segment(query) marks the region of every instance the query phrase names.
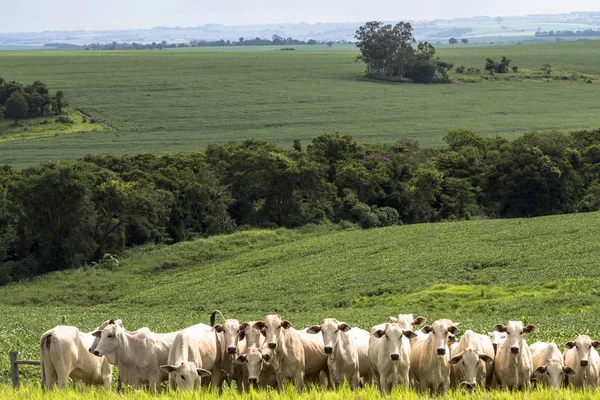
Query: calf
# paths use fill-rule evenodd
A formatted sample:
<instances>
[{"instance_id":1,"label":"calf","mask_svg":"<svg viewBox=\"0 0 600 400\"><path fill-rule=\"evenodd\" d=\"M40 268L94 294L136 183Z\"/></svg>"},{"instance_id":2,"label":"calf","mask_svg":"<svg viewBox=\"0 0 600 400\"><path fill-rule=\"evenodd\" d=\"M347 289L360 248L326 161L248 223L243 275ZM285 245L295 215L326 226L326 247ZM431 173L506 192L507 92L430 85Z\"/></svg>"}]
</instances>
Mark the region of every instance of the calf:
<instances>
[{"instance_id":1,"label":"calf","mask_svg":"<svg viewBox=\"0 0 600 400\"><path fill-rule=\"evenodd\" d=\"M42 334L40 344L40 352L42 376L42 384L52 391L56 384L60 390L65 388L69 378L75 381L83 381L89 384L98 385L108 390L111 384L113 367L105 357L99 358L89 353L87 349L95 345L96 338L90 333L81 332L78 328L71 326L57 326ZM103 329L110 321L106 321L96 329ZM120 320L111 322L121 324Z\"/></svg>"},{"instance_id":2,"label":"calf","mask_svg":"<svg viewBox=\"0 0 600 400\"><path fill-rule=\"evenodd\" d=\"M458 332L458 323L454 323L448 319L436 320L431 326L425 326L421 330L424 335L419 336L414 342L412 346L411 361L411 375L423 392L428 391L443 393L447 391L450 385L450 352L449 345L455 340L455 336Z\"/></svg>"},{"instance_id":3,"label":"calf","mask_svg":"<svg viewBox=\"0 0 600 400\"><path fill-rule=\"evenodd\" d=\"M598 385L600 365L600 358L596 349L600 347L600 342L595 340L593 342L588 335L579 335L576 339L565 344L564 357L565 365L575 371L575 375L569 376L568 382L578 388L596 388Z\"/></svg>"},{"instance_id":4,"label":"calf","mask_svg":"<svg viewBox=\"0 0 600 400\"><path fill-rule=\"evenodd\" d=\"M467 330L456 345L452 347L452 357L450 361L452 368L453 385L463 384L468 390L473 390L476 386L490 388L493 380L493 372L494 350L490 338L485 335L480 335L470 330Z\"/></svg>"},{"instance_id":5,"label":"calf","mask_svg":"<svg viewBox=\"0 0 600 400\"><path fill-rule=\"evenodd\" d=\"M523 335L534 331L536 327L532 325L523 326L522 321L509 321L507 326L500 324L495 325L495 330L499 332L506 332L507 338L499 345L495 359L495 376L500 387L513 390L528 389L531 387L531 376L533 372L533 367L531 353L529 348Z\"/></svg>"},{"instance_id":6,"label":"calf","mask_svg":"<svg viewBox=\"0 0 600 400\"><path fill-rule=\"evenodd\" d=\"M379 385L381 392L388 394L396 385L403 384L407 390L411 381L409 376L411 356L410 358L411 348L409 339L417 336L412 330L404 330L398 324L392 323L386 323L384 329L379 329L372 333L369 343L369 348L368 352L371 372L371 379Z\"/></svg>"},{"instance_id":7,"label":"calf","mask_svg":"<svg viewBox=\"0 0 600 400\"><path fill-rule=\"evenodd\" d=\"M564 365L562 354L555 343L536 342L530 346L532 357L532 363L534 371L534 376L537 382L555 389L558 389L562 383L566 381L566 377L575 374L574 370Z\"/></svg>"}]
</instances>

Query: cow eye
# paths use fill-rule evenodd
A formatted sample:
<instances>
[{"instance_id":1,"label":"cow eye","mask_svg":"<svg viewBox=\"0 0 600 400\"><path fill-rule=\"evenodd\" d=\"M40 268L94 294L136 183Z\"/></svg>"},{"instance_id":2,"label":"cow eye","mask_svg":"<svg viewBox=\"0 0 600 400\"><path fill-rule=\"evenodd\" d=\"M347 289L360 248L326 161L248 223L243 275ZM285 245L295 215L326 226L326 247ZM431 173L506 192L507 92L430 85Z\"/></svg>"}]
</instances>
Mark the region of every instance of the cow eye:
<instances>
[{"instance_id":1,"label":"cow eye","mask_svg":"<svg viewBox=\"0 0 600 400\"><path fill-rule=\"evenodd\" d=\"M547 371L547 375L550 375L549 371Z\"/></svg>"},{"instance_id":2,"label":"cow eye","mask_svg":"<svg viewBox=\"0 0 600 400\"><path fill-rule=\"evenodd\" d=\"M523 331L522 332L521 330L520 335L523 335Z\"/></svg>"},{"instance_id":3,"label":"cow eye","mask_svg":"<svg viewBox=\"0 0 600 400\"><path fill-rule=\"evenodd\" d=\"M508 336L509 334L510 336L510 332L506 332Z\"/></svg>"},{"instance_id":4,"label":"cow eye","mask_svg":"<svg viewBox=\"0 0 600 400\"><path fill-rule=\"evenodd\" d=\"M111 338L115 337L113 336L115 335L109 335L106 337Z\"/></svg>"},{"instance_id":5,"label":"cow eye","mask_svg":"<svg viewBox=\"0 0 600 400\"><path fill-rule=\"evenodd\" d=\"M181 379L184 380L185 380L185 376L181 375Z\"/></svg>"}]
</instances>

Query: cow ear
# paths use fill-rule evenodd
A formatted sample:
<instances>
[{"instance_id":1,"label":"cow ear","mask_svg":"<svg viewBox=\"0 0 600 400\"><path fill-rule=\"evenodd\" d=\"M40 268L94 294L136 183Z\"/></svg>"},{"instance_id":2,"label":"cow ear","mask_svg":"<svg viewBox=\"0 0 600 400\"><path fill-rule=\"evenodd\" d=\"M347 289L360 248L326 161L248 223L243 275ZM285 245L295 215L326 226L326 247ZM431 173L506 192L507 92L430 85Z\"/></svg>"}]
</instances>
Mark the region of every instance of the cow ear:
<instances>
[{"instance_id":1,"label":"cow ear","mask_svg":"<svg viewBox=\"0 0 600 400\"><path fill-rule=\"evenodd\" d=\"M270 355L265 353L265 354L262 355L263 360L268 363L271 361L271 357Z\"/></svg>"},{"instance_id":2,"label":"cow ear","mask_svg":"<svg viewBox=\"0 0 600 400\"><path fill-rule=\"evenodd\" d=\"M404 336L410 339L416 338L417 336L417 334L412 331L408 330L404 330L403 333Z\"/></svg>"},{"instance_id":3,"label":"cow ear","mask_svg":"<svg viewBox=\"0 0 600 400\"><path fill-rule=\"evenodd\" d=\"M413 321L413 326L418 326L423 324L428 320L424 317L420 316Z\"/></svg>"},{"instance_id":4,"label":"cow ear","mask_svg":"<svg viewBox=\"0 0 600 400\"><path fill-rule=\"evenodd\" d=\"M479 358L485 362L487 363L491 363L495 360L493 358L487 355L483 354L479 354Z\"/></svg>"},{"instance_id":5,"label":"cow ear","mask_svg":"<svg viewBox=\"0 0 600 400\"><path fill-rule=\"evenodd\" d=\"M351 330L352 329L351 326L344 322L342 322L338 324L338 330L341 330L343 332L347 332Z\"/></svg>"},{"instance_id":6,"label":"cow ear","mask_svg":"<svg viewBox=\"0 0 600 400\"><path fill-rule=\"evenodd\" d=\"M524 332L529 333L533 332L536 328L536 326L534 325L528 325L524 328Z\"/></svg>"},{"instance_id":7,"label":"cow ear","mask_svg":"<svg viewBox=\"0 0 600 400\"><path fill-rule=\"evenodd\" d=\"M102 332L101 330L97 330L93 332L92 331L92 336L96 337L97 338L101 338L101 334Z\"/></svg>"},{"instance_id":8,"label":"cow ear","mask_svg":"<svg viewBox=\"0 0 600 400\"><path fill-rule=\"evenodd\" d=\"M422 328L421 327L422 332L428 334L432 331L432 327L428 325L427 325Z\"/></svg>"},{"instance_id":9,"label":"cow ear","mask_svg":"<svg viewBox=\"0 0 600 400\"><path fill-rule=\"evenodd\" d=\"M505 325L501 324L496 324L494 327L495 331L500 332L507 332L507 327Z\"/></svg>"},{"instance_id":10,"label":"cow ear","mask_svg":"<svg viewBox=\"0 0 600 400\"><path fill-rule=\"evenodd\" d=\"M599 348L600 346L600 342L596 340L593 340L595 341L591 341L593 342L591 343L594 348Z\"/></svg>"},{"instance_id":11,"label":"cow ear","mask_svg":"<svg viewBox=\"0 0 600 400\"><path fill-rule=\"evenodd\" d=\"M245 331L250 325L246 322L245 322L241 324L238 329L238 332L243 331Z\"/></svg>"},{"instance_id":12,"label":"cow ear","mask_svg":"<svg viewBox=\"0 0 600 400\"><path fill-rule=\"evenodd\" d=\"M240 341L244 340L246 335L245 330L239 330L238 333L238 340Z\"/></svg>"},{"instance_id":13,"label":"cow ear","mask_svg":"<svg viewBox=\"0 0 600 400\"><path fill-rule=\"evenodd\" d=\"M567 375L571 376L576 374L576 371L569 367L564 367L563 370L563 372Z\"/></svg>"},{"instance_id":14,"label":"cow ear","mask_svg":"<svg viewBox=\"0 0 600 400\"><path fill-rule=\"evenodd\" d=\"M398 318L397 318L390 316L390 320L394 323L397 323L398 322Z\"/></svg>"},{"instance_id":15,"label":"cow ear","mask_svg":"<svg viewBox=\"0 0 600 400\"><path fill-rule=\"evenodd\" d=\"M384 330L379 329L379 330L374 331L372 335L377 338L381 338L384 334Z\"/></svg>"},{"instance_id":16,"label":"cow ear","mask_svg":"<svg viewBox=\"0 0 600 400\"><path fill-rule=\"evenodd\" d=\"M573 341L569 341L571 342L568 342L563 346L568 349L573 349L571 348L575 347L575 342Z\"/></svg>"},{"instance_id":17,"label":"cow ear","mask_svg":"<svg viewBox=\"0 0 600 400\"><path fill-rule=\"evenodd\" d=\"M205 369L201 368L197 368L196 370L199 376L202 377L207 377L212 375L213 374L209 371Z\"/></svg>"},{"instance_id":18,"label":"cow ear","mask_svg":"<svg viewBox=\"0 0 600 400\"><path fill-rule=\"evenodd\" d=\"M285 320L283 322L282 320L281 327L283 327L284 329L288 329L292 328L292 324L289 321Z\"/></svg>"},{"instance_id":19,"label":"cow ear","mask_svg":"<svg viewBox=\"0 0 600 400\"><path fill-rule=\"evenodd\" d=\"M218 332L220 333L223 332L223 326L219 324L217 324L213 326L213 329Z\"/></svg>"},{"instance_id":20,"label":"cow ear","mask_svg":"<svg viewBox=\"0 0 600 400\"><path fill-rule=\"evenodd\" d=\"M258 321L252 325L254 329L260 330L266 327L265 323L263 321Z\"/></svg>"},{"instance_id":21,"label":"cow ear","mask_svg":"<svg viewBox=\"0 0 600 400\"><path fill-rule=\"evenodd\" d=\"M455 325L449 327L448 330L451 333L455 335L456 334L459 332L458 323L453 324Z\"/></svg>"},{"instance_id":22,"label":"cow ear","mask_svg":"<svg viewBox=\"0 0 600 400\"><path fill-rule=\"evenodd\" d=\"M174 372L177 368L176 366L170 365L161 365L159 369L166 373L170 373Z\"/></svg>"},{"instance_id":23,"label":"cow ear","mask_svg":"<svg viewBox=\"0 0 600 400\"><path fill-rule=\"evenodd\" d=\"M246 355L241 355L237 357L235 361L236 364L243 364L247 362L247 358Z\"/></svg>"},{"instance_id":24,"label":"cow ear","mask_svg":"<svg viewBox=\"0 0 600 400\"><path fill-rule=\"evenodd\" d=\"M317 333L321 332L321 326L317 325L313 326L311 326L307 331L307 333L314 334L319 334Z\"/></svg>"},{"instance_id":25,"label":"cow ear","mask_svg":"<svg viewBox=\"0 0 600 400\"><path fill-rule=\"evenodd\" d=\"M121 328L123 328L123 324L121 319L115 319L117 320L113 320L113 323L117 326Z\"/></svg>"},{"instance_id":26,"label":"cow ear","mask_svg":"<svg viewBox=\"0 0 600 400\"><path fill-rule=\"evenodd\" d=\"M462 352L451 358L450 363L451 364L453 365L456 364L462 360L463 352Z\"/></svg>"},{"instance_id":27,"label":"cow ear","mask_svg":"<svg viewBox=\"0 0 600 400\"><path fill-rule=\"evenodd\" d=\"M547 370L547 366L545 365L537 367L534 371L534 374L540 375L545 374Z\"/></svg>"}]
</instances>

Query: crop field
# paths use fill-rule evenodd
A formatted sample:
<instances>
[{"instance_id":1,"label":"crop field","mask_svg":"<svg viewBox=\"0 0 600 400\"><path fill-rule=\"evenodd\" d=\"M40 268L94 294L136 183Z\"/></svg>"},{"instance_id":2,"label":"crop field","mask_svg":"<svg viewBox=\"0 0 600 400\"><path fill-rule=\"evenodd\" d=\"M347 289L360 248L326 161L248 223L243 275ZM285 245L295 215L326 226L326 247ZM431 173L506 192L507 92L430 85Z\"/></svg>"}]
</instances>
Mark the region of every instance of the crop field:
<instances>
[{"instance_id":1,"label":"crop field","mask_svg":"<svg viewBox=\"0 0 600 400\"><path fill-rule=\"evenodd\" d=\"M460 324L461 330L490 331L494 324L516 319L536 325L538 329L527 337L529 344L539 340L554 340L560 347L578 334L587 334L596 339L600 334L600 294L598 286L600 254L600 212L528 219L474 221L415 225L366 230L336 230L332 227L314 226L296 230L255 230L167 246L146 246L127 251L119 265L103 264L50 274L25 283L0 287L0 383L9 383L8 350L19 350L24 359L39 359L39 338L44 331L58 324L74 325L89 331L107 318L121 318L126 328L132 330L146 326L157 332L173 331L200 322L208 323L210 311L219 309L228 317L243 320L258 320L271 313L278 313L300 328L320 322L324 317L333 317L366 329L399 313L422 315L432 321L445 316ZM25 366L21 376L27 387L38 381L39 368Z\"/></svg>"},{"instance_id":2,"label":"crop field","mask_svg":"<svg viewBox=\"0 0 600 400\"><path fill-rule=\"evenodd\" d=\"M283 51L268 49L239 50L179 49L164 51L24 51L0 52L0 74L8 80L27 82L39 79L47 83L51 90L64 89L71 104L115 129L103 131L0 143L0 163L23 167L58 159L73 159L89 154L113 154L202 150L209 144L253 138L271 141L288 147L296 137L306 141L325 132L336 131L351 134L360 141L393 142L401 138L417 139L423 146L443 146L442 138L447 130L460 127L471 128L486 136L500 135L514 138L527 131L594 129L598 127L598 99L600 92L600 40L567 43L473 47L461 45L440 48L437 55L455 64L482 69L487 56L499 60L504 54L522 69L535 69L547 63L552 66L553 74L567 77L573 72L588 74L594 79L592 84L579 82L534 80L422 85L378 83L363 78L364 64L355 61L358 52L354 50L326 49L311 51Z\"/></svg>"}]
</instances>

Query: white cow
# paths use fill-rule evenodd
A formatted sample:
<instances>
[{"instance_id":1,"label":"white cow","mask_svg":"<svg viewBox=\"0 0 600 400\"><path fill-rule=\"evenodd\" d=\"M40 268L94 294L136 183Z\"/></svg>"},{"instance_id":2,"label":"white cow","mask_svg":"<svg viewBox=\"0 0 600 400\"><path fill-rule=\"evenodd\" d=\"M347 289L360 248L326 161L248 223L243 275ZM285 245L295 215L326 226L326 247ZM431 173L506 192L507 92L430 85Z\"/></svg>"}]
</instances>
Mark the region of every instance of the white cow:
<instances>
[{"instance_id":1,"label":"white cow","mask_svg":"<svg viewBox=\"0 0 600 400\"><path fill-rule=\"evenodd\" d=\"M245 368L248 379L250 385L257 385L260 387L265 387L269 384L268 380L270 374L265 374L265 369L272 369L269 363L272 361L271 350L252 346L247 349L246 353L237 357L236 363L244 367Z\"/></svg>"},{"instance_id":2,"label":"white cow","mask_svg":"<svg viewBox=\"0 0 600 400\"><path fill-rule=\"evenodd\" d=\"M168 364L168 356L177 332L162 334L153 333L146 327L133 332L126 331L123 327L113 323L107 325L104 329L95 331L92 335L100 339L95 349L91 349L93 354L99 357L106 356L111 364L118 366L121 379L125 383L131 384L137 387L148 385L152 391L160 392L160 383L168 379L168 374L161 371L160 366Z\"/></svg>"},{"instance_id":3,"label":"white cow","mask_svg":"<svg viewBox=\"0 0 600 400\"><path fill-rule=\"evenodd\" d=\"M437 320L430 326L422 327L421 332L426 335L421 335L412 343L411 362L411 375L422 391L429 391L443 393L447 391L450 385L450 350L449 345L455 340L455 336L458 332L458 323L454 323L448 319Z\"/></svg>"},{"instance_id":4,"label":"white cow","mask_svg":"<svg viewBox=\"0 0 600 400\"><path fill-rule=\"evenodd\" d=\"M71 326L59 326L46 331L41 337L40 346L40 352L42 376L42 382L48 389L52 390L56 384L60 390L65 388L69 378L75 381L82 381L109 389L111 384L113 367L105 357L99 358L89 353L87 349L94 346L96 338L90 333L81 332L78 328ZM95 330L104 328L110 321L106 321ZM112 321L121 324L120 320Z\"/></svg>"},{"instance_id":5,"label":"white cow","mask_svg":"<svg viewBox=\"0 0 600 400\"><path fill-rule=\"evenodd\" d=\"M204 324L198 324L177 332L169 352L167 363L159 366L161 370L169 375L169 384L171 389L192 390L201 386L201 377L211 376L211 380L213 387L218 387L220 383L221 369L220 365L221 357L221 352L218 346L217 333L211 326Z\"/></svg>"},{"instance_id":6,"label":"white cow","mask_svg":"<svg viewBox=\"0 0 600 400\"><path fill-rule=\"evenodd\" d=\"M569 376L568 382L578 388L596 388L599 382L600 358L596 349L600 347L600 342L595 340L593 342L588 335L578 335L575 341L571 341L565 344L564 357L565 365L575 371L575 375Z\"/></svg>"},{"instance_id":7,"label":"white cow","mask_svg":"<svg viewBox=\"0 0 600 400\"><path fill-rule=\"evenodd\" d=\"M533 371L531 352L524 338L524 333L529 333L534 331L536 327L533 325L524 326L521 321L509 321L507 326L500 324L495 325L495 330L499 332L506 332L507 338L499 345L495 359L495 376L500 387L513 390L530 389L531 385L531 378Z\"/></svg>"},{"instance_id":8,"label":"white cow","mask_svg":"<svg viewBox=\"0 0 600 400\"><path fill-rule=\"evenodd\" d=\"M360 363L359 348L356 339L362 337L360 330L368 337L369 333L358 328L351 328L346 322L339 322L333 318L327 318L322 321L320 325L316 325L309 328L307 332L311 334L315 334L322 333L324 345L324 352L328 355L327 360L327 364L329 372L329 379L332 385L342 384L346 379L350 384L352 389L357 389L360 385Z\"/></svg>"},{"instance_id":9,"label":"white cow","mask_svg":"<svg viewBox=\"0 0 600 400\"><path fill-rule=\"evenodd\" d=\"M491 340L493 346L494 352L495 353L497 353L498 345L505 340L507 336L506 332L502 332L494 331L492 332L488 332L488 336Z\"/></svg>"},{"instance_id":10,"label":"white cow","mask_svg":"<svg viewBox=\"0 0 600 400\"><path fill-rule=\"evenodd\" d=\"M481 335L476 333L471 330L467 330L462 336L457 344L452 346L452 358L449 360L452 367L453 386L461 384L470 390L474 389L476 386L490 388L493 380L493 370L494 352L491 340L487 335Z\"/></svg>"},{"instance_id":11,"label":"white cow","mask_svg":"<svg viewBox=\"0 0 600 400\"><path fill-rule=\"evenodd\" d=\"M221 351L221 369L226 372L229 378L236 381L237 391L241 392L243 388L242 383L243 379L242 374L242 369L236 366L236 357L243 352L242 346L238 343L239 341L240 324L238 320L234 319L226 319L223 317L223 324L213 324L214 318L214 312L211 318L211 323L216 332L218 333L217 338L219 342L219 347Z\"/></svg>"},{"instance_id":12,"label":"white cow","mask_svg":"<svg viewBox=\"0 0 600 400\"><path fill-rule=\"evenodd\" d=\"M257 321L244 322L240 326L238 335L239 353L245 357L238 356L236 360L236 364L241 370L242 380L242 384L245 390L249 389L250 384L259 386L263 388L269 386L276 387L277 383L274 369L269 362L260 361L260 355L255 361L254 356L257 352L252 352L253 356L250 356L249 351L252 348L258 348L264 351L263 347L265 339L261 332L253 326ZM254 371L259 371L256 375L251 378L249 374L249 364L254 362ZM269 356L270 361L271 354L270 350L263 352ZM245 355L249 355L247 360Z\"/></svg>"},{"instance_id":13,"label":"white cow","mask_svg":"<svg viewBox=\"0 0 600 400\"><path fill-rule=\"evenodd\" d=\"M409 339L417 336L412 330L405 330L395 323L386 323L383 329L379 329L372 333L369 343L369 349L368 353L369 357L372 381L377 383L383 393L387 394L396 386L402 384L407 390L410 383L410 373L411 348Z\"/></svg>"},{"instance_id":14,"label":"white cow","mask_svg":"<svg viewBox=\"0 0 600 400\"><path fill-rule=\"evenodd\" d=\"M428 320L424 317L420 316L414 319L412 314L399 314L397 318L390 316L390 320L394 323L398 324L403 330L414 330L414 327L421 325ZM373 326L371 329L371 334L378 330L382 330L385 329L385 323L384 323Z\"/></svg>"},{"instance_id":15,"label":"white cow","mask_svg":"<svg viewBox=\"0 0 600 400\"><path fill-rule=\"evenodd\" d=\"M555 343L536 342L529 346L531 351L533 367L536 381L544 385L557 389L565 382L567 377L575 374L574 370L564 365L563 356Z\"/></svg>"},{"instance_id":16,"label":"white cow","mask_svg":"<svg viewBox=\"0 0 600 400\"><path fill-rule=\"evenodd\" d=\"M323 350L324 346L322 336L309 334L302 331L295 330L290 322L283 320L279 315L267 315L264 321L257 322L253 326L263 332L267 346L274 352L271 363L276 373L278 387L281 392L284 380L293 380L299 393L303 388L305 379L318 382L322 371L327 372L327 356Z\"/></svg>"}]
</instances>

